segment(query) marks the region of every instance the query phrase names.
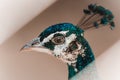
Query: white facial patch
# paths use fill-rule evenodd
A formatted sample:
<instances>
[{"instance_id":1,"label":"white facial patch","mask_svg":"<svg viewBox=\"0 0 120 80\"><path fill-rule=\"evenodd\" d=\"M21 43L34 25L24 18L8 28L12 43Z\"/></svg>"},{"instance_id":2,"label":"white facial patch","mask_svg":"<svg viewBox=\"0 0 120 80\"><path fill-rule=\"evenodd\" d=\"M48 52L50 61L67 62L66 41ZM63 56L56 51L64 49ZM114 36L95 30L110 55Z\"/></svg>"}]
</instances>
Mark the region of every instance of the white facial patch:
<instances>
[{"instance_id":1,"label":"white facial patch","mask_svg":"<svg viewBox=\"0 0 120 80\"><path fill-rule=\"evenodd\" d=\"M81 56L83 52L84 54L84 50L80 49L82 48L82 45L77 43L78 45L76 46L78 46L77 50L75 50L72 52L66 52L69 48L70 44L74 41L75 41L76 37L77 38L76 34L72 33L74 34L72 34L67 37L65 37L65 42L62 44L56 45L54 46L54 50L52 51L52 55L55 56L64 62L70 64L70 65L76 63L77 60L76 59L79 53ZM59 31L55 33L49 35L48 37L44 38L40 45L43 45L51 40L53 40L51 39L55 36L54 35L59 33L60 34L67 35L65 34L69 31Z\"/></svg>"},{"instance_id":2,"label":"white facial patch","mask_svg":"<svg viewBox=\"0 0 120 80\"><path fill-rule=\"evenodd\" d=\"M72 52L66 52L69 47L69 46L71 43L72 42L75 40L77 36L75 34L71 34L71 35L65 38L65 40L64 44L60 45L55 45L54 51L53 52L55 56L56 56L64 62L70 64L68 65L72 65L76 63L78 61L76 60L79 53L81 56L84 52L84 49L82 49L82 45L78 43L77 44L78 48ZM84 54L83 58L85 56Z\"/></svg>"}]
</instances>

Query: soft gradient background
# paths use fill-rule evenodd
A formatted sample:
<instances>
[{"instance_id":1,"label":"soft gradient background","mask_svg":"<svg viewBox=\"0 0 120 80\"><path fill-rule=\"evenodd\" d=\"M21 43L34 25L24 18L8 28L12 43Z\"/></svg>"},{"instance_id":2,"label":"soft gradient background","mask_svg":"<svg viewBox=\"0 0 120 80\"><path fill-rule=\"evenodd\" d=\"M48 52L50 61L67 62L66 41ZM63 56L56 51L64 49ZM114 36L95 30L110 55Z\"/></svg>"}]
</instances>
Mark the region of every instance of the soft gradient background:
<instances>
[{"instance_id":1,"label":"soft gradient background","mask_svg":"<svg viewBox=\"0 0 120 80\"><path fill-rule=\"evenodd\" d=\"M70 22L74 24L78 24L77 23L83 14L82 9L87 7L88 4L93 3L97 3L106 7L113 11L113 12L115 16L116 28L113 32L107 27L106 27L99 29L93 30L89 30L85 32L85 36L89 42L95 54L97 60L97 64L98 74L102 79L103 80L120 80L120 78L118 74L120 74L120 67L119 63L120 59L120 52L119 48L120 44L119 45L120 33L120 26L119 28L120 22L119 23L120 17L120 15L119 17L120 11L120 1L118 0L69 0L60 0L53 4L45 10L39 15L26 25L24 26L20 29L5 41L0 46L0 80L67 80L67 69L66 65L52 57L42 53L34 52L24 52L20 53L19 51L22 46L27 42L39 35L40 31L41 32L50 25L63 22ZM19 23L17 27L17 23L14 28L16 29L19 25ZM4 26L0 26L1 30L1 31ZM36 9L36 7L31 9ZM36 4L36 6L38 5L40 4ZM15 22L17 19L16 17ZM8 22L4 23L7 24L7 23ZM19 21L19 17L18 20Z\"/></svg>"}]
</instances>

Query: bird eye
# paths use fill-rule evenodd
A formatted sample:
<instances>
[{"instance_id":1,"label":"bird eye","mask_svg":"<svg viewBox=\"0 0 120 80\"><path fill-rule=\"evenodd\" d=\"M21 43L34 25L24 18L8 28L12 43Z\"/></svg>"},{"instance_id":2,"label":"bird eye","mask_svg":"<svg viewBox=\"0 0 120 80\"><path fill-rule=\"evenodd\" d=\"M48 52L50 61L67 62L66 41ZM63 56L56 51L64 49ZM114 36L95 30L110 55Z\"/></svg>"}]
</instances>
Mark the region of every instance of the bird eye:
<instances>
[{"instance_id":1,"label":"bird eye","mask_svg":"<svg viewBox=\"0 0 120 80\"><path fill-rule=\"evenodd\" d=\"M59 36L54 36L51 41L56 44L59 45L59 44L63 44L65 42L65 38L64 35L57 35Z\"/></svg>"}]
</instances>

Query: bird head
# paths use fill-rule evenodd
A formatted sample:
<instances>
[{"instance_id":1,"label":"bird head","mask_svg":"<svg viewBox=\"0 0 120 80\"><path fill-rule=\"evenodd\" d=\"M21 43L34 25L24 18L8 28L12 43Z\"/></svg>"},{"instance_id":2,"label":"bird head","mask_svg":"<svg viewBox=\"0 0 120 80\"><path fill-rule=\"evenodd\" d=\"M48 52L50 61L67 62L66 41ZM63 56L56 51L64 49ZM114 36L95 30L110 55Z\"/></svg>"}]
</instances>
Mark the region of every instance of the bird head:
<instances>
[{"instance_id":1,"label":"bird head","mask_svg":"<svg viewBox=\"0 0 120 80\"><path fill-rule=\"evenodd\" d=\"M77 27L70 23L61 23L59 24L53 25L44 30L40 35L29 42L23 46L21 50L32 51L32 50L35 51L44 52L53 56L54 56L59 59L68 64L72 64L75 63L78 55L79 54L84 56L83 54L85 50L85 48L86 47L82 46L82 41L84 40L83 33L84 31L81 29Z\"/></svg>"}]
</instances>

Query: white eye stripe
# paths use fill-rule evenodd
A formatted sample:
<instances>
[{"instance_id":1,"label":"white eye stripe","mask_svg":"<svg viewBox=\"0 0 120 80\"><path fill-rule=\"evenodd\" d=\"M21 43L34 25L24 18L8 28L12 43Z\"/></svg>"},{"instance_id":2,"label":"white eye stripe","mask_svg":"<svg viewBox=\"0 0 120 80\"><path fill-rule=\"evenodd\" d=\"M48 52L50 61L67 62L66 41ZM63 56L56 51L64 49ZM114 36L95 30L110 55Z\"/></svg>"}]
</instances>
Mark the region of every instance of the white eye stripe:
<instances>
[{"instance_id":1,"label":"white eye stripe","mask_svg":"<svg viewBox=\"0 0 120 80\"><path fill-rule=\"evenodd\" d=\"M63 34L63 35L67 33L69 31L58 31L58 32L51 34L46 38L43 39L42 44L43 44L50 41L53 37L54 35L58 33Z\"/></svg>"},{"instance_id":2,"label":"white eye stripe","mask_svg":"<svg viewBox=\"0 0 120 80\"><path fill-rule=\"evenodd\" d=\"M40 37L36 37L38 38L35 38L31 41L36 41L40 42Z\"/></svg>"}]
</instances>

